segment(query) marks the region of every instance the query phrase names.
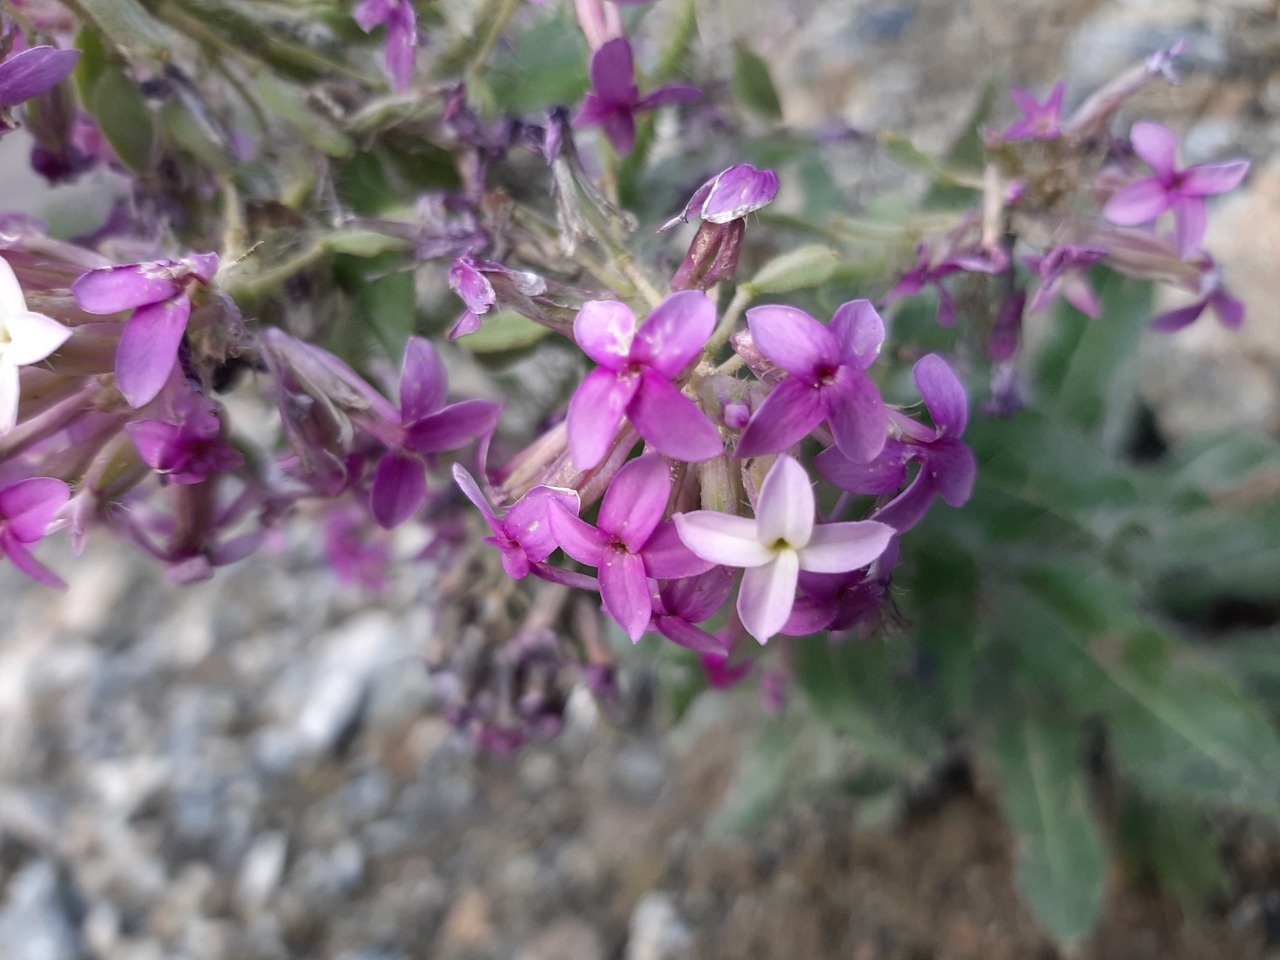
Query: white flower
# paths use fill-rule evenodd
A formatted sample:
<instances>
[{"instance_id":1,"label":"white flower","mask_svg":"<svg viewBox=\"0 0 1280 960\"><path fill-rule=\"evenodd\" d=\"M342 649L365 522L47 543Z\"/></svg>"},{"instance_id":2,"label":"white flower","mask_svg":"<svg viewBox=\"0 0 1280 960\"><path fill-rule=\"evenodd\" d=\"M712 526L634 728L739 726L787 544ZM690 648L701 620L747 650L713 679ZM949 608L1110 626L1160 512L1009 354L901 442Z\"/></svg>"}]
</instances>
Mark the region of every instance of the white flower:
<instances>
[{"instance_id":1,"label":"white flower","mask_svg":"<svg viewBox=\"0 0 1280 960\"><path fill-rule=\"evenodd\" d=\"M16 426L20 394L19 367L39 362L57 350L71 335L71 330L50 317L28 310L23 292L9 263L0 256L0 436Z\"/></svg>"},{"instance_id":2,"label":"white flower","mask_svg":"<svg viewBox=\"0 0 1280 960\"><path fill-rule=\"evenodd\" d=\"M782 629L793 609L799 570L838 574L871 565L884 551L895 533L892 527L876 521L841 522L814 526L815 502L809 479L803 467L788 455L779 456L760 487L755 520L711 511L699 511L673 516L681 540L693 553L707 561L745 569L736 607L744 628L762 643Z\"/></svg>"}]
</instances>

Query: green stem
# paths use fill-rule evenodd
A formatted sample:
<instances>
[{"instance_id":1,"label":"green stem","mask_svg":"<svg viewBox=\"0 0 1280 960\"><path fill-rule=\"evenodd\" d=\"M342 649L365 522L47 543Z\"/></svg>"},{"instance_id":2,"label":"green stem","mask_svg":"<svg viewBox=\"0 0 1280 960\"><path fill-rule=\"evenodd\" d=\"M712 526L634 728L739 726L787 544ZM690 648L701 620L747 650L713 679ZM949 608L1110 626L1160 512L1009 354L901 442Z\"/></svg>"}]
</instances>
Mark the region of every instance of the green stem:
<instances>
[{"instance_id":1,"label":"green stem","mask_svg":"<svg viewBox=\"0 0 1280 960\"><path fill-rule=\"evenodd\" d=\"M256 273L240 282L233 280L226 287L228 294L238 302L242 299L249 301L253 301L261 298L296 274L322 260L330 252L322 242L314 242L310 246L295 256L261 272Z\"/></svg>"},{"instance_id":2,"label":"green stem","mask_svg":"<svg viewBox=\"0 0 1280 960\"><path fill-rule=\"evenodd\" d=\"M739 318L756 296L748 284L739 284L730 303L705 347L704 356L713 357L721 351L731 336Z\"/></svg>"}]
</instances>

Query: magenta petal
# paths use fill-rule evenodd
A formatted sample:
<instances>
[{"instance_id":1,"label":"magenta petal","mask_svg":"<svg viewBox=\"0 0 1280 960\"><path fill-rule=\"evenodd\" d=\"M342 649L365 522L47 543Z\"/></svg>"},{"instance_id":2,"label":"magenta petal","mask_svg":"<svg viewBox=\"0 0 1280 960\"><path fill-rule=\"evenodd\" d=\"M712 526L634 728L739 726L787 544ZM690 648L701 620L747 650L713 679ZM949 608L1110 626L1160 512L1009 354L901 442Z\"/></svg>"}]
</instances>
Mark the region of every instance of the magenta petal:
<instances>
[{"instance_id":1,"label":"magenta petal","mask_svg":"<svg viewBox=\"0 0 1280 960\"><path fill-rule=\"evenodd\" d=\"M405 348L399 390L402 423L409 424L435 413L445 405L448 387L446 370L433 345L425 339L416 336L409 338Z\"/></svg>"},{"instance_id":2,"label":"magenta petal","mask_svg":"<svg viewBox=\"0 0 1280 960\"><path fill-rule=\"evenodd\" d=\"M59 511L69 500L69 489L66 483L55 478L37 477L17 482L0 491L0 519L6 522L9 533L19 542L32 543L42 539Z\"/></svg>"},{"instance_id":3,"label":"magenta petal","mask_svg":"<svg viewBox=\"0 0 1280 960\"><path fill-rule=\"evenodd\" d=\"M648 576L662 580L690 578L706 573L717 565L694 554L682 541L673 522L660 523L648 539L641 553Z\"/></svg>"},{"instance_id":4,"label":"magenta petal","mask_svg":"<svg viewBox=\"0 0 1280 960\"><path fill-rule=\"evenodd\" d=\"M600 368L591 372L579 386L569 404L566 423L570 451L574 467L578 470L590 470L602 461L612 446L626 409L639 386L639 377L618 378L611 370Z\"/></svg>"},{"instance_id":5,"label":"magenta petal","mask_svg":"<svg viewBox=\"0 0 1280 960\"><path fill-rule=\"evenodd\" d=\"M680 646L701 653L723 656L726 652L725 645L719 639L678 616L660 616L654 618L654 627L668 639Z\"/></svg>"},{"instance_id":6,"label":"magenta petal","mask_svg":"<svg viewBox=\"0 0 1280 960\"><path fill-rule=\"evenodd\" d=\"M178 445L182 437L182 431L180 427L161 420L149 419L125 424L125 430L145 463L154 469L163 472L173 469L177 461Z\"/></svg>"},{"instance_id":7,"label":"magenta petal","mask_svg":"<svg viewBox=\"0 0 1280 960\"><path fill-rule=\"evenodd\" d=\"M1136 225L1152 221L1170 208L1171 202L1165 187L1161 182L1153 178L1148 178L1133 183L1119 191L1109 199L1104 208L1103 215L1111 222L1122 225Z\"/></svg>"},{"instance_id":8,"label":"magenta petal","mask_svg":"<svg viewBox=\"0 0 1280 960\"><path fill-rule=\"evenodd\" d=\"M382 458L376 471L370 494L370 508L375 521L385 529L391 529L405 522L417 512L425 501L427 489L424 465L416 459L396 453L389 453Z\"/></svg>"},{"instance_id":9,"label":"magenta petal","mask_svg":"<svg viewBox=\"0 0 1280 960\"><path fill-rule=\"evenodd\" d=\"M1173 209L1175 225L1175 241L1182 259L1190 258L1200 247L1207 229L1207 219L1205 201L1198 197L1179 196L1173 203Z\"/></svg>"},{"instance_id":10,"label":"magenta petal","mask_svg":"<svg viewBox=\"0 0 1280 960\"><path fill-rule=\"evenodd\" d=\"M907 480L906 465L911 455L910 448L899 441L890 439L879 456L867 462L856 462L847 457L837 447L832 447L817 456L814 462L820 473L835 486L853 493L871 495L882 495L900 490Z\"/></svg>"},{"instance_id":11,"label":"magenta petal","mask_svg":"<svg viewBox=\"0 0 1280 960\"><path fill-rule=\"evenodd\" d=\"M871 460L883 450L887 438L888 424L888 412L875 384L864 375L846 367L842 368L835 382L822 388L820 394L837 447L852 459Z\"/></svg>"},{"instance_id":12,"label":"magenta petal","mask_svg":"<svg viewBox=\"0 0 1280 960\"><path fill-rule=\"evenodd\" d=\"M630 358L651 368L671 381L693 360L700 355L715 326L716 318L715 305L706 294L699 290L689 290L672 294L656 306L637 331L630 352Z\"/></svg>"},{"instance_id":13,"label":"magenta petal","mask_svg":"<svg viewBox=\"0 0 1280 960\"><path fill-rule=\"evenodd\" d=\"M49 569L38 561L20 542L0 531L0 547L18 569L34 580L45 585L60 589L66 589L66 583Z\"/></svg>"},{"instance_id":14,"label":"magenta petal","mask_svg":"<svg viewBox=\"0 0 1280 960\"><path fill-rule=\"evenodd\" d=\"M655 454L648 454L629 462L619 470L603 499L597 522L600 531L618 538L633 552L639 552L662 519L669 500L671 485L670 469L665 459Z\"/></svg>"},{"instance_id":15,"label":"magenta petal","mask_svg":"<svg viewBox=\"0 0 1280 960\"><path fill-rule=\"evenodd\" d=\"M663 233L680 224L687 223L694 211L701 211L719 177L719 175L707 181L694 192L680 214L666 221L656 232Z\"/></svg>"},{"instance_id":16,"label":"magenta petal","mask_svg":"<svg viewBox=\"0 0 1280 960\"><path fill-rule=\"evenodd\" d=\"M74 69L80 56L80 50L60 50L48 45L41 45L27 49L10 57L0 65L0 109L16 106L56 86L69 76Z\"/></svg>"},{"instance_id":17,"label":"magenta petal","mask_svg":"<svg viewBox=\"0 0 1280 960\"><path fill-rule=\"evenodd\" d=\"M634 105L638 97L638 89L635 82L633 53L629 41L624 38L616 38L604 44L592 54L590 65L590 73L593 89L596 95L609 104Z\"/></svg>"},{"instance_id":18,"label":"magenta petal","mask_svg":"<svg viewBox=\"0 0 1280 960\"><path fill-rule=\"evenodd\" d=\"M937 492L931 473L925 469L921 469L910 485L895 499L873 514L873 518L892 527L900 534L910 530L923 519L936 496Z\"/></svg>"},{"instance_id":19,"label":"magenta petal","mask_svg":"<svg viewBox=\"0 0 1280 960\"><path fill-rule=\"evenodd\" d=\"M699 88L687 85L667 85L654 90L636 103L634 109L638 111L658 109L667 106L698 101L702 98L702 92Z\"/></svg>"},{"instance_id":20,"label":"magenta petal","mask_svg":"<svg viewBox=\"0 0 1280 960\"><path fill-rule=\"evenodd\" d=\"M953 440L943 440L931 445L922 468L929 471L939 494L946 503L953 507L962 507L971 497L976 475L976 461L970 448L961 442Z\"/></svg>"},{"instance_id":21,"label":"magenta petal","mask_svg":"<svg viewBox=\"0 0 1280 960\"><path fill-rule=\"evenodd\" d=\"M411 87L415 63L415 57L417 40L416 13L411 0L404 0L393 13L388 32L385 59L386 68L392 82L392 88L398 92L405 92Z\"/></svg>"},{"instance_id":22,"label":"magenta petal","mask_svg":"<svg viewBox=\"0 0 1280 960\"><path fill-rule=\"evenodd\" d=\"M1219 194L1236 188L1250 169L1250 162L1242 160L1219 164L1209 164L1194 166L1183 172L1179 185L1179 191L1186 196L1201 196Z\"/></svg>"},{"instance_id":23,"label":"magenta petal","mask_svg":"<svg viewBox=\"0 0 1280 960\"><path fill-rule=\"evenodd\" d=\"M829 330L808 314L796 308L783 306L765 306L747 310L748 324L755 346L782 369L796 376L812 380L820 367L838 365L840 358L840 351L835 338Z\"/></svg>"},{"instance_id":24,"label":"magenta petal","mask_svg":"<svg viewBox=\"0 0 1280 960\"><path fill-rule=\"evenodd\" d=\"M860 370L867 370L878 356L885 336L884 322L868 299L846 302L835 312L829 328L838 345L842 360L853 364Z\"/></svg>"},{"instance_id":25,"label":"magenta petal","mask_svg":"<svg viewBox=\"0 0 1280 960\"><path fill-rule=\"evenodd\" d=\"M618 301L587 301L580 310L574 321L574 337L578 345L589 358L607 370L620 371L629 359L636 330L636 318L628 306Z\"/></svg>"},{"instance_id":26,"label":"magenta petal","mask_svg":"<svg viewBox=\"0 0 1280 960\"><path fill-rule=\"evenodd\" d=\"M781 452L799 442L827 416L826 409L819 391L795 377L788 377L772 391L752 417L739 443L736 455L743 458Z\"/></svg>"},{"instance_id":27,"label":"magenta petal","mask_svg":"<svg viewBox=\"0 0 1280 960\"><path fill-rule=\"evenodd\" d=\"M496 295L490 282L476 266L470 256L455 259L448 273L448 284L463 299L469 310L477 314L484 314L496 303Z\"/></svg>"},{"instance_id":28,"label":"magenta petal","mask_svg":"<svg viewBox=\"0 0 1280 960\"><path fill-rule=\"evenodd\" d=\"M1163 332L1174 332L1192 324L1200 317L1207 305L1207 300L1201 299L1186 306L1169 311L1154 318L1150 324L1151 328Z\"/></svg>"},{"instance_id":29,"label":"magenta petal","mask_svg":"<svg viewBox=\"0 0 1280 960\"><path fill-rule=\"evenodd\" d=\"M1167 183L1172 178L1176 168L1176 158L1178 142L1175 134L1163 125L1151 122L1141 122L1133 125L1130 137L1135 153L1152 168L1160 179Z\"/></svg>"},{"instance_id":30,"label":"magenta petal","mask_svg":"<svg viewBox=\"0 0 1280 960\"><path fill-rule=\"evenodd\" d=\"M558 545L571 557L581 563L599 568L603 561L603 553L610 542L610 538L594 527L580 519L561 503L553 502L548 504L547 515L553 537Z\"/></svg>"},{"instance_id":31,"label":"magenta petal","mask_svg":"<svg viewBox=\"0 0 1280 960\"><path fill-rule=\"evenodd\" d=\"M504 532L502 525L480 488L470 473L460 464L454 463L452 470L455 481L464 494L477 508L495 534Z\"/></svg>"},{"instance_id":32,"label":"magenta petal","mask_svg":"<svg viewBox=\"0 0 1280 960\"><path fill-rule=\"evenodd\" d=\"M1222 326L1233 330L1237 329L1243 324L1245 311L1244 303L1223 291L1219 291L1210 298L1209 303Z\"/></svg>"},{"instance_id":33,"label":"magenta petal","mask_svg":"<svg viewBox=\"0 0 1280 960\"><path fill-rule=\"evenodd\" d=\"M646 370L641 374L640 385L627 409L628 416L643 438L659 452L670 458L690 462L699 462L720 455L724 448L718 430L698 406L659 374L651 370Z\"/></svg>"},{"instance_id":34,"label":"magenta petal","mask_svg":"<svg viewBox=\"0 0 1280 960\"><path fill-rule=\"evenodd\" d=\"M660 594L665 608L672 614L692 623L702 622L713 616L721 607L730 594L734 580L733 572L717 564L701 575L670 580L661 587Z\"/></svg>"},{"instance_id":35,"label":"magenta petal","mask_svg":"<svg viewBox=\"0 0 1280 960\"><path fill-rule=\"evenodd\" d=\"M142 263L122 266L92 270L82 275L71 284L70 290L80 308L91 314L105 315L167 300L181 294L181 287L168 277L147 276Z\"/></svg>"},{"instance_id":36,"label":"magenta petal","mask_svg":"<svg viewBox=\"0 0 1280 960\"><path fill-rule=\"evenodd\" d=\"M353 17L362 30L367 33L379 25L387 22L391 17L393 0L361 0L354 12Z\"/></svg>"},{"instance_id":37,"label":"magenta petal","mask_svg":"<svg viewBox=\"0 0 1280 960\"><path fill-rule=\"evenodd\" d=\"M151 401L161 390L173 369L190 314L190 300L183 294L172 299L139 307L125 324L115 356L115 371L118 387L131 407L138 408Z\"/></svg>"},{"instance_id":38,"label":"magenta petal","mask_svg":"<svg viewBox=\"0 0 1280 960\"><path fill-rule=\"evenodd\" d=\"M613 548L606 549L598 575L601 596L605 610L623 629L632 641L636 643L648 628L652 612L652 596L641 558L624 550Z\"/></svg>"},{"instance_id":39,"label":"magenta petal","mask_svg":"<svg viewBox=\"0 0 1280 960\"><path fill-rule=\"evenodd\" d=\"M476 332L482 327L482 321L480 316L470 310L465 310L447 333L447 339L453 341Z\"/></svg>"},{"instance_id":40,"label":"magenta petal","mask_svg":"<svg viewBox=\"0 0 1280 960\"><path fill-rule=\"evenodd\" d=\"M407 448L421 454L429 454L459 448L493 429L502 409L492 402L480 400L466 400L446 407L438 412L418 420L407 428L404 442Z\"/></svg>"},{"instance_id":41,"label":"magenta petal","mask_svg":"<svg viewBox=\"0 0 1280 960\"><path fill-rule=\"evenodd\" d=\"M544 486L539 486L532 489L511 507L502 522L506 536L519 543L531 561L537 563L544 561L558 548L559 544L551 529L549 517L551 511L561 509L576 517L580 508L579 496L573 490Z\"/></svg>"},{"instance_id":42,"label":"magenta petal","mask_svg":"<svg viewBox=\"0 0 1280 960\"><path fill-rule=\"evenodd\" d=\"M615 108L605 118L602 126L616 153L620 156L629 156L634 148L636 136L635 121L632 113L628 109Z\"/></svg>"},{"instance_id":43,"label":"magenta petal","mask_svg":"<svg viewBox=\"0 0 1280 960\"><path fill-rule=\"evenodd\" d=\"M913 369L913 379L939 432L952 437L962 436L967 426L968 412L968 400L960 380L941 356L930 353L916 363Z\"/></svg>"}]
</instances>

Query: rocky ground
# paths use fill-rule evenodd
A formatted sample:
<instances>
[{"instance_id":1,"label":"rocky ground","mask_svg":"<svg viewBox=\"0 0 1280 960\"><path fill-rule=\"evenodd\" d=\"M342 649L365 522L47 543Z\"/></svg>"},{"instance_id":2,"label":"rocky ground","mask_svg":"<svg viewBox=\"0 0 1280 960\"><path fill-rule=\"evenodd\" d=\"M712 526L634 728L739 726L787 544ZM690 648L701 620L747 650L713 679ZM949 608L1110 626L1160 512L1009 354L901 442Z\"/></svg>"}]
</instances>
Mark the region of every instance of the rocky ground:
<instances>
[{"instance_id":1,"label":"rocky ground","mask_svg":"<svg viewBox=\"0 0 1280 960\"><path fill-rule=\"evenodd\" d=\"M171 588L141 555L100 542L71 573L67 595L32 589L9 567L0 568L5 614L0 629L0 959L5 960L339 960L794 958L945 960L1055 957L1012 891L1010 841L983 789L960 770L938 775L907 808L873 821L849 802L829 795L796 799L749 837L723 838L709 824L763 715L753 692L704 700L674 737L652 715L618 728L575 694L565 735L507 758L475 755L440 716L440 691L424 667L439 639L427 566L411 566L381 599L336 585L306 524L293 547L265 551L203 585ZM752 41L776 65L788 120L800 126L834 114L859 127L905 129L935 148L955 133L986 75L1042 90L1061 74L1078 90L1161 45L1188 37L1192 70L1181 90L1153 93L1149 112L1188 132L1189 161L1245 154L1257 164L1246 191L1222 205L1210 241L1251 310L1247 331L1231 338L1209 324L1149 343L1143 382L1169 441L1240 426L1280 430L1280 312L1269 289L1280 247L1280 26L1274 1L1102 0L1036 5L1010 0L866 2L784 6L737 0L708 5L708 21ZM1194 923L1137 878L1116 875L1106 922L1080 955L1105 960L1280 957L1280 837L1258 824L1224 825L1233 870L1228 894Z\"/></svg>"}]
</instances>

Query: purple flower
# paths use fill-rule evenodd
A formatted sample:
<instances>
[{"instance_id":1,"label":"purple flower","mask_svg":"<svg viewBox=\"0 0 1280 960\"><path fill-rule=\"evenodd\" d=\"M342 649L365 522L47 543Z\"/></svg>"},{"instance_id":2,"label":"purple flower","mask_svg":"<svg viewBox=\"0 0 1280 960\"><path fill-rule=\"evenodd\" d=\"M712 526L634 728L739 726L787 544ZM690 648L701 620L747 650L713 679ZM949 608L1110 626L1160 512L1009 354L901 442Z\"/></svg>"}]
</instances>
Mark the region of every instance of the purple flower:
<instances>
[{"instance_id":1,"label":"purple flower","mask_svg":"<svg viewBox=\"0 0 1280 960\"><path fill-rule=\"evenodd\" d=\"M13 270L7 260L0 258L0 437L17 425L21 386L19 368L42 361L59 348L71 335L70 329L47 316L28 310L23 291Z\"/></svg>"},{"instance_id":2,"label":"purple flower","mask_svg":"<svg viewBox=\"0 0 1280 960\"><path fill-rule=\"evenodd\" d=\"M879 611L889 590L890 574L897 561L898 550L896 537L872 566L864 570L833 574L802 571L799 577L800 594L786 623L779 632L788 636L806 636L826 630L833 632L847 630Z\"/></svg>"},{"instance_id":3,"label":"purple flower","mask_svg":"<svg viewBox=\"0 0 1280 960\"><path fill-rule=\"evenodd\" d=\"M207 286L217 272L219 260L215 253L194 255L182 260L162 260L92 270L78 278L70 287L79 307L90 314L107 315L132 309L133 313L124 326L115 358L115 370L118 387L132 408L144 406L158 395L173 369L192 309L189 287L194 283Z\"/></svg>"},{"instance_id":4,"label":"purple flower","mask_svg":"<svg viewBox=\"0 0 1280 960\"><path fill-rule=\"evenodd\" d=\"M60 50L48 45L41 45L24 50L10 57L0 64L0 109L6 110L22 103L58 85L72 73L80 56L80 50Z\"/></svg>"},{"instance_id":5,"label":"purple flower","mask_svg":"<svg viewBox=\"0 0 1280 960\"><path fill-rule=\"evenodd\" d=\"M181 484L201 483L212 474L232 471L245 463L242 454L222 439L223 427L218 405L209 399L190 392L175 412L176 423L158 419L146 419L126 424L125 429L144 461L155 470L174 482Z\"/></svg>"},{"instance_id":6,"label":"purple flower","mask_svg":"<svg viewBox=\"0 0 1280 960\"><path fill-rule=\"evenodd\" d=\"M939 326L953 327L956 317L955 299L941 282L953 274L963 272L997 274L1007 267L1007 257L999 248L991 249L961 246L961 237L969 231L969 224L964 224L943 240L938 249L931 253L928 246L922 242L917 249L917 262L884 297L883 305L888 306L905 297L916 295L927 286L934 286L939 300L936 318Z\"/></svg>"},{"instance_id":7,"label":"purple flower","mask_svg":"<svg viewBox=\"0 0 1280 960\"><path fill-rule=\"evenodd\" d=\"M17 567L34 580L47 585L62 588L66 586L61 579L32 556L27 547L46 537L58 513L68 501L70 492L66 483L55 478L40 477L19 481L0 490L0 548Z\"/></svg>"},{"instance_id":8,"label":"purple flower","mask_svg":"<svg viewBox=\"0 0 1280 960\"><path fill-rule=\"evenodd\" d=\"M1221 267L1212 266L1201 274L1201 294L1192 304L1165 312L1152 320L1150 325L1153 329L1163 332L1175 332L1195 322L1207 309L1211 310L1224 327L1234 330L1242 325L1244 318L1244 305L1228 293L1223 283Z\"/></svg>"},{"instance_id":9,"label":"purple flower","mask_svg":"<svg viewBox=\"0 0 1280 960\"><path fill-rule=\"evenodd\" d=\"M847 301L836 312L828 329L799 308L779 306L756 307L746 313L754 345L790 376L782 380L755 413L742 436L736 453L740 458L780 452L797 443L825 419L830 426L837 445L852 459L871 460L884 447L887 429L887 412L879 393L864 371L876 360L884 337L884 324L868 300Z\"/></svg>"},{"instance_id":10,"label":"purple flower","mask_svg":"<svg viewBox=\"0 0 1280 960\"><path fill-rule=\"evenodd\" d=\"M365 590L380 594L385 592L389 585L387 573L392 557L390 535L370 525L368 511L355 504L348 504L344 507L329 510L325 519L325 544L331 566L339 581L358 586Z\"/></svg>"},{"instance_id":11,"label":"purple flower","mask_svg":"<svg viewBox=\"0 0 1280 960\"><path fill-rule=\"evenodd\" d=\"M423 458L436 453L458 448L494 429L501 408L486 400L468 400L446 406L448 383L444 365L430 343L420 337L411 337L406 346L399 391L400 401L399 422L375 473L370 496L371 513L380 525L389 529L406 521L420 509L426 498L427 488Z\"/></svg>"},{"instance_id":12,"label":"purple flower","mask_svg":"<svg viewBox=\"0 0 1280 960\"><path fill-rule=\"evenodd\" d=\"M737 600L737 611L746 630L762 644L779 632L791 616L800 570L838 574L868 566L882 554L895 534L893 528L882 522L862 521L814 525L815 501L809 478L799 463L784 454L777 459L761 486L754 520L706 510L674 515L679 537L698 556L710 562L745 569Z\"/></svg>"},{"instance_id":13,"label":"purple flower","mask_svg":"<svg viewBox=\"0 0 1280 960\"><path fill-rule=\"evenodd\" d=\"M417 39L416 13L412 0L362 0L354 12L355 21L365 33L371 32L376 26L384 24L388 27L387 44L385 58L386 70L391 79L394 91L403 92L410 88L414 70Z\"/></svg>"},{"instance_id":14,"label":"purple flower","mask_svg":"<svg viewBox=\"0 0 1280 960\"><path fill-rule=\"evenodd\" d=\"M721 566L716 566L699 576L667 581L661 585L653 605L652 627L680 646L705 654L726 655L723 641L694 625L706 621L718 611L727 599L733 584L733 573Z\"/></svg>"},{"instance_id":15,"label":"purple flower","mask_svg":"<svg viewBox=\"0 0 1280 960\"><path fill-rule=\"evenodd\" d=\"M548 515L557 505L577 517L580 507L579 495L573 490L543 486L535 487L509 508L503 517L497 516L475 480L460 464L453 464L453 474L456 482L466 496L481 512L494 535L484 540L501 550L504 570L514 579L524 579L536 565L543 564L559 545L552 532Z\"/></svg>"},{"instance_id":16,"label":"purple flower","mask_svg":"<svg viewBox=\"0 0 1280 960\"><path fill-rule=\"evenodd\" d=\"M685 85L663 86L641 99L635 79L632 47L626 38L616 38L605 43L592 54L590 65L593 92L586 95L581 109L574 122L576 126L585 127L602 126L618 155L629 155L633 149L636 135L634 113L664 106L694 101L701 97L701 91L694 87Z\"/></svg>"},{"instance_id":17,"label":"purple flower","mask_svg":"<svg viewBox=\"0 0 1280 960\"><path fill-rule=\"evenodd\" d=\"M1042 141L1053 140L1062 136L1060 127L1065 85L1060 81L1054 87L1045 101L1041 103L1029 92L1016 88L1010 90L1010 94L1024 115L1023 119L1010 125L1002 136L1005 141L1037 140Z\"/></svg>"},{"instance_id":18,"label":"purple flower","mask_svg":"<svg viewBox=\"0 0 1280 960\"><path fill-rule=\"evenodd\" d=\"M455 259L448 273L448 284L462 298L467 308L448 334L450 341L474 332L481 327L480 316L488 312L494 305L497 299L492 285L479 268L479 264L469 255Z\"/></svg>"},{"instance_id":19,"label":"purple flower","mask_svg":"<svg viewBox=\"0 0 1280 960\"><path fill-rule=\"evenodd\" d=\"M715 304L700 290L674 293L657 305L639 328L630 307L615 301L590 301L583 305L574 322L574 335L581 349L600 366L586 377L570 401L567 418L570 453L577 470L591 470L606 457L624 416L629 418L640 434L659 452L674 459L692 462L710 459L724 450L718 431L701 410L671 383L701 352L715 326Z\"/></svg>"},{"instance_id":20,"label":"purple flower","mask_svg":"<svg viewBox=\"0 0 1280 960\"><path fill-rule=\"evenodd\" d=\"M670 467L660 455L648 454L626 464L614 478L602 502L595 528L583 521L561 503L552 503L548 512L551 529L558 544L575 560L598 569L599 586L604 608L635 643L649 627L652 613L652 593L648 579L675 579L696 576L709 570L714 562L701 559L687 547L671 522L662 520L671 492Z\"/></svg>"},{"instance_id":21,"label":"purple flower","mask_svg":"<svg viewBox=\"0 0 1280 960\"><path fill-rule=\"evenodd\" d=\"M745 233L745 219L748 214L772 202L780 186L776 174L768 170L759 170L748 164L741 164L727 169L705 183L693 194L681 214L666 222L657 232L663 232L688 221L695 211L701 222L684 260L672 281L672 290L701 288L732 279L736 272Z\"/></svg>"},{"instance_id":22,"label":"purple flower","mask_svg":"<svg viewBox=\"0 0 1280 960\"><path fill-rule=\"evenodd\" d=\"M1174 212L1175 239L1180 255L1185 259L1195 253L1204 237L1207 226L1204 197L1225 192L1237 186L1248 172L1250 164L1244 160L1180 168L1176 166L1177 138L1169 129L1157 123L1145 122L1134 124L1130 137L1134 150L1154 171L1155 176L1139 180L1122 189L1108 200L1103 211L1106 218L1119 225L1137 225L1154 220L1167 211Z\"/></svg>"},{"instance_id":23,"label":"purple flower","mask_svg":"<svg viewBox=\"0 0 1280 960\"><path fill-rule=\"evenodd\" d=\"M1088 279L1088 269L1105 254L1104 250L1070 244L1065 244L1054 249L1043 257L1028 255L1022 259L1040 278L1040 286L1030 305L1030 311L1035 312L1044 308L1059 294L1081 313L1095 319L1100 316L1101 308L1096 292Z\"/></svg>"},{"instance_id":24,"label":"purple flower","mask_svg":"<svg viewBox=\"0 0 1280 960\"><path fill-rule=\"evenodd\" d=\"M936 495L955 508L961 506L971 497L977 466L971 450L960 440L967 426L968 412L967 398L959 379L941 357L931 353L916 363L912 375L935 425L933 430L894 411L890 418L901 439L889 439L880 455L870 462L855 463L834 447L818 455L815 462L821 474L837 486L854 493L882 495L901 489L907 480L907 464L919 461L920 470L907 488L872 515L902 533L919 523Z\"/></svg>"}]
</instances>

